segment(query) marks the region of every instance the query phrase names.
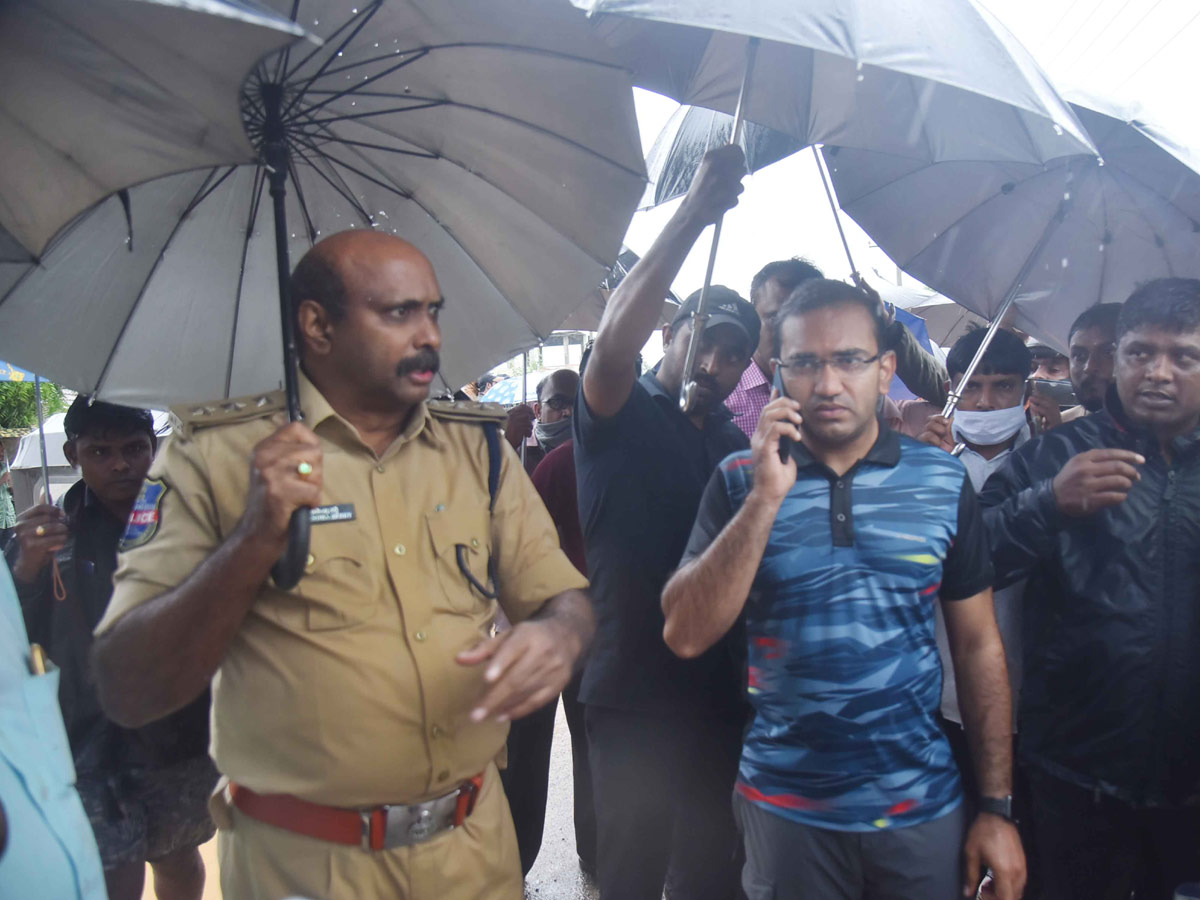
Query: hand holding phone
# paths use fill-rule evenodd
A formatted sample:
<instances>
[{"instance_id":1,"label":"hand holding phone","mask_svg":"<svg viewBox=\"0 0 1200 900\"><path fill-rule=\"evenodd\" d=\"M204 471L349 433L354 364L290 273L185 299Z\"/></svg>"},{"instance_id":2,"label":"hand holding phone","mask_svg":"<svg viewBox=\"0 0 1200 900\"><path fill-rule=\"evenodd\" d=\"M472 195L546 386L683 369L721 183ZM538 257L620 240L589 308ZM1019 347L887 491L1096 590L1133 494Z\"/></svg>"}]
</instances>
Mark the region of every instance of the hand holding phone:
<instances>
[{"instance_id":1,"label":"hand holding phone","mask_svg":"<svg viewBox=\"0 0 1200 900\"><path fill-rule=\"evenodd\" d=\"M785 437L781 437L779 441L779 456L781 462L786 463L791 455L792 449L792 439ZM788 396L783 384L781 367L776 365L773 382L774 388L779 392L779 396L784 397Z\"/></svg>"}]
</instances>

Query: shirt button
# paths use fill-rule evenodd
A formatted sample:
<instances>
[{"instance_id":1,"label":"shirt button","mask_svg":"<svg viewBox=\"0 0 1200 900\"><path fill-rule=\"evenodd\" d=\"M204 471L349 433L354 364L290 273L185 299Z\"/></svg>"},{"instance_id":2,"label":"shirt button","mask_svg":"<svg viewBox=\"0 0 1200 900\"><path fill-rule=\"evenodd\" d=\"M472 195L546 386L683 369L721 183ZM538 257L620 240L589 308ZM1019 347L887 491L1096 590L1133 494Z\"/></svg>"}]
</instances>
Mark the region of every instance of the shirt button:
<instances>
[{"instance_id":1,"label":"shirt button","mask_svg":"<svg viewBox=\"0 0 1200 900\"><path fill-rule=\"evenodd\" d=\"M431 729L431 734L434 738L438 738L442 735L442 731L439 726L433 725Z\"/></svg>"},{"instance_id":2,"label":"shirt button","mask_svg":"<svg viewBox=\"0 0 1200 900\"><path fill-rule=\"evenodd\" d=\"M471 544L473 548L478 548L479 546L479 542L477 539L473 538L471 540Z\"/></svg>"},{"instance_id":3,"label":"shirt button","mask_svg":"<svg viewBox=\"0 0 1200 900\"><path fill-rule=\"evenodd\" d=\"M315 561L314 555L310 553L306 558L306 567L310 568L314 565Z\"/></svg>"},{"instance_id":4,"label":"shirt button","mask_svg":"<svg viewBox=\"0 0 1200 900\"><path fill-rule=\"evenodd\" d=\"M394 548L395 555L400 556L404 556L406 552L406 547L402 544L398 544Z\"/></svg>"},{"instance_id":5,"label":"shirt button","mask_svg":"<svg viewBox=\"0 0 1200 900\"><path fill-rule=\"evenodd\" d=\"M414 636L418 642L422 642L426 640L426 636L425 632L417 631Z\"/></svg>"},{"instance_id":6,"label":"shirt button","mask_svg":"<svg viewBox=\"0 0 1200 900\"><path fill-rule=\"evenodd\" d=\"M381 474L385 472L385 466L382 464L380 464L376 466L376 471Z\"/></svg>"},{"instance_id":7,"label":"shirt button","mask_svg":"<svg viewBox=\"0 0 1200 900\"><path fill-rule=\"evenodd\" d=\"M445 781L449 778L450 774L448 770L441 770L437 776L438 781Z\"/></svg>"},{"instance_id":8,"label":"shirt button","mask_svg":"<svg viewBox=\"0 0 1200 900\"><path fill-rule=\"evenodd\" d=\"M846 516L842 513L838 513L836 516L836 520L839 522L846 522Z\"/></svg>"},{"instance_id":9,"label":"shirt button","mask_svg":"<svg viewBox=\"0 0 1200 900\"><path fill-rule=\"evenodd\" d=\"M844 482L840 480L836 482L836 488L840 489L844 488Z\"/></svg>"}]
</instances>

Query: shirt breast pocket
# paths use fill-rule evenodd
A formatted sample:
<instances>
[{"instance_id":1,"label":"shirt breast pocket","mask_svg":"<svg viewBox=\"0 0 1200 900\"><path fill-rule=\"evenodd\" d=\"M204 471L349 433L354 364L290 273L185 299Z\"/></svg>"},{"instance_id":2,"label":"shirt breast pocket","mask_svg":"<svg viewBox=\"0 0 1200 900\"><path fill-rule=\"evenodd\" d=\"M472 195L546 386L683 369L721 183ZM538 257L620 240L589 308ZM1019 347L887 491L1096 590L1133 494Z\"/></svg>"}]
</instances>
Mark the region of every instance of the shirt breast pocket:
<instances>
[{"instance_id":1,"label":"shirt breast pocket","mask_svg":"<svg viewBox=\"0 0 1200 900\"><path fill-rule=\"evenodd\" d=\"M452 611L477 612L496 598L490 540L490 516L482 510L477 513L452 515L447 512L427 514L426 518L439 582L446 606Z\"/></svg>"},{"instance_id":2,"label":"shirt breast pocket","mask_svg":"<svg viewBox=\"0 0 1200 900\"><path fill-rule=\"evenodd\" d=\"M322 529L336 529L344 524L314 526L304 575L294 589L286 594L275 594L275 605L278 620L287 627L295 630L326 631L356 626L373 618L379 611L379 580L382 576L382 562L376 562L374 568L363 553L372 543L364 535L350 531L336 535L322 533Z\"/></svg>"}]
</instances>

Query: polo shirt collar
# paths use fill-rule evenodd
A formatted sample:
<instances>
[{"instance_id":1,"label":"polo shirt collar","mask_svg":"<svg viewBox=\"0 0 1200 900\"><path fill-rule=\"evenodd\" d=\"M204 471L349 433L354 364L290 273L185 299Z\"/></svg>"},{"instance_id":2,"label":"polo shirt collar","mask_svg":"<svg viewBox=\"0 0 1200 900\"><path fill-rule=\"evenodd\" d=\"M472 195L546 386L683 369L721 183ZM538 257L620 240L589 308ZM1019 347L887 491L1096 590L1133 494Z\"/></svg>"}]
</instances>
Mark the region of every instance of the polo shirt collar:
<instances>
[{"instance_id":1,"label":"polo shirt collar","mask_svg":"<svg viewBox=\"0 0 1200 900\"><path fill-rule=\"evenodd\" d=\"M889 427L883 417L877 417L879 432L876 440L865 456L856 463L855 467L864 462L890 467L895 467L901 460L901 443L898 433ZM792 454L797 463L798 469L814 466L824 467L824 463L818 461L804 444L793 441Z\"/></svg>"}]
</instances>

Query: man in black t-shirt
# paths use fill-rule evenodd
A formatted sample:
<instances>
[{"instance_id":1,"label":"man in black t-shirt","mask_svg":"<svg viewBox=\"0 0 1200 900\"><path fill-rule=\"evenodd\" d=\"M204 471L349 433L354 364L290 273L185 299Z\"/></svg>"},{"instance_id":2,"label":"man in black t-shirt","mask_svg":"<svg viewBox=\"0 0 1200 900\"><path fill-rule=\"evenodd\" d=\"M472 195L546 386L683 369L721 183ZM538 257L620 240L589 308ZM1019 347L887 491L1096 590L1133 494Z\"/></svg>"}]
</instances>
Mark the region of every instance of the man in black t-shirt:
<instances>
[{"instance_id":1,"label":"man in black t-shirt","mask_svg":"<svg viewBox=\"0 0 1200 900\"><path fill-rule=\"evenodd\" d=\"M739 380L758 342L759 322L752 306L727 288L713 287L696 363L697 405L686 415L677 404L698 294L689 297L664 333L665 355L658 369L636 380L634 360L655 326L670 284L700 232L736 203L745 164L740 149L726 146L707 155L685 200L652 247L612 295L584 375L574 421L579 508L597 618L597 633L580 692L586 714L598 833L598 878L602 900L660 900L665 881L674 900L737 897L737 840L730 804L745 717L737 636L695 660L678 660L664 644L660 591L682 555L705 484L721 458L748 445L722 404Z\"/></svg>"}]
</instances>

